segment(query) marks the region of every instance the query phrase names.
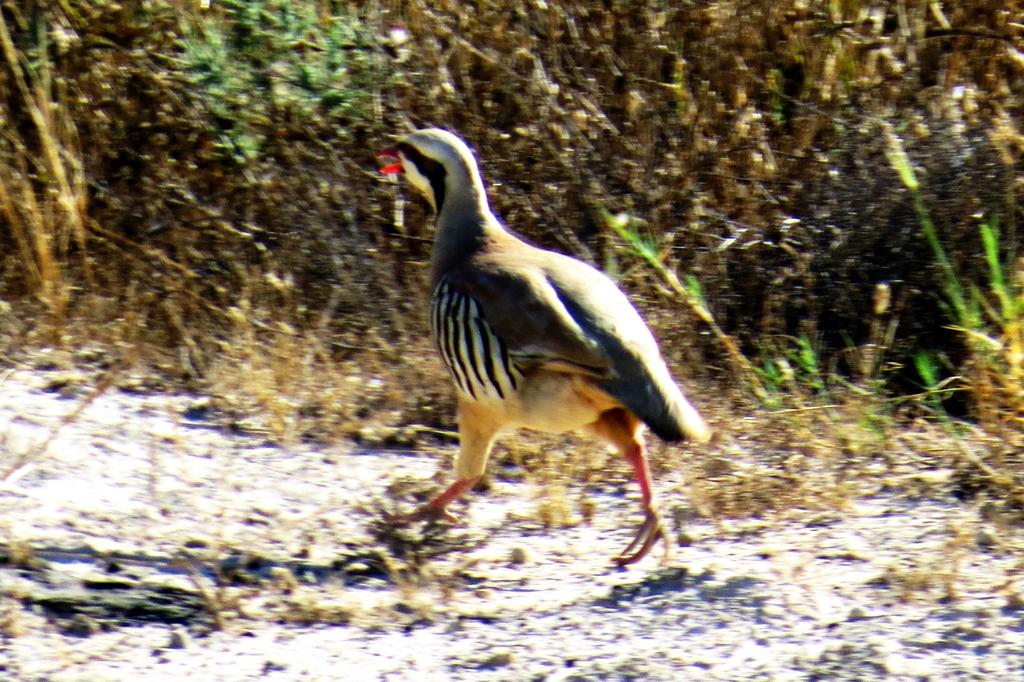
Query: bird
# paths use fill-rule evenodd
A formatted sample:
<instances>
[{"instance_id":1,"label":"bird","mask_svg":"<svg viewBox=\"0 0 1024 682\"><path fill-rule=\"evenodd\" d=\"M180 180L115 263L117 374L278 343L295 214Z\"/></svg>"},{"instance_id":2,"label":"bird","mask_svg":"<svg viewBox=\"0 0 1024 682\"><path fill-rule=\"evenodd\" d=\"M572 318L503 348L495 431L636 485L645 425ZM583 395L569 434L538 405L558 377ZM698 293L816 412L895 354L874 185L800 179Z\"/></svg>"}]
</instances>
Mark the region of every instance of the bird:
<instances>
[{"instance_id":1,"label":"bird","mask_svg":"<svg viewBox=\"0 0 1024 682\"><path fill-rule=\"evenodd\" d=\"M672 378L654 336L628 298L608 276L577 258L533 246L506 229L492 212L477 161L469 146L455 134L439 128L424 128L402 136L395 145L379 153L385 175L403 175L434 209L436 226L431 255L430 323L433 341L456 389L459 445L453 482L407 519L446 519L459 523L449 506L468 492L483 476L491 449L499 434L520 429L557 433L582 431L614 447L630 464L640 489L644 520L628 546L611 560L620 567L642 560L661 539L667 560L672 546L656 502L643 434L646 428L665 441L710 441L712 431Z\"/></svg>"}]
</instances>

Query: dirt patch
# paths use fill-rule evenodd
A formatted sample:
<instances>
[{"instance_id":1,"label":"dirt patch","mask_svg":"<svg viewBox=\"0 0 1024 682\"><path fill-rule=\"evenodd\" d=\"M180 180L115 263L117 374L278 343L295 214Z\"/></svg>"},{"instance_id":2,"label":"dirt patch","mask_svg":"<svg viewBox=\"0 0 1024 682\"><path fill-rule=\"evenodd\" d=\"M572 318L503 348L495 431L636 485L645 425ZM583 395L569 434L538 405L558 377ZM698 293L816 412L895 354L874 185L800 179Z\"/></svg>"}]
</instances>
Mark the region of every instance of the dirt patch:
<instances>
[{"instance_id":1,"label":"dirt patch","mask_svg":"<svg viewBox=\"0 0 1024 682\"><path fill-rule=\"evenodd\" d=\"M1021 532L1012 517L981 498L958 499L955 476L922 462L900 474L861 475L844 506L814 510L790 508L770 516L711 520L696 514L687 496L699 472L726 466L710 455L663 463L656 482L669 518L675 519L677 548L666 564L652 559L622 571L608 561L631 537L640 516L624 465L566 487L568 514L560 527L542 524L545 491L499 460L490 488L473 494L460 527L440 525L396 529L382 521L383 511L411 505L449 464L431 453L358 451L350 445L272 445L259 435L223 428L194 409L196 397L109 390L60 426L86 393L61 395L46 371L14 371L0 383L4 467L19 457L28 462L0 491L0 524L5 532L0 573L5 597L0 672L19 680L167 679L214 675L221 679L721 679L1008 678L1021 674L1024 621L1019 586ZM732 467L770 466L774 456L752 450L729 453Z\"/></svg>"}]
</instances>

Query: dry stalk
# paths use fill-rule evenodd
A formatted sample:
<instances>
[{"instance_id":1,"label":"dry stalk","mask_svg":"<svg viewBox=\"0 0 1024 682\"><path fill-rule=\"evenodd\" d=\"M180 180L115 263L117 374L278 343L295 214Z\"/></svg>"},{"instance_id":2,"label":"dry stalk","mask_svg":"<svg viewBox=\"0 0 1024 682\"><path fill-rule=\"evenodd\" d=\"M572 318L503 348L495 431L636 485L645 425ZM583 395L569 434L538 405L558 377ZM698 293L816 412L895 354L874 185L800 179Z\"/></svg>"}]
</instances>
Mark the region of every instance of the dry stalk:
<instances>
[{"instance_id":1,"label":"dry stalk","mask_svg":"<svg viewBox=\"0 0 1024 682\"><path fill-rule=\"evenodd\" d=\"M86 220L87 210L84 172L76 149L74 123L64 114L57 114L51 96L52 85L49 60L46 54L47 22L40 22L38 39L43 57L39 61L40 74L28 83L22 65L25 60L15 47L4 18L0 14L0 44L22 101L37 131L46 170L57 189L57 204L64 219L70 226L81 253L86 282L91 285L93 281L86 250ZM52 247L52 241L60 242L60 232L54 224L56 216L47 216L50 220L40 223L40 218L34 219L34 227L45 229L45 234L37 236L38 244ZM29 207L38 214L39 207ZM43 274L49 269L41 266ZM42 255L37 247L37 256Z\"/></svg>"},{"instance_id":2,"label":"dry stalk","mask_svg":"<svg viewBox=\"0 0 1024 682\"><path fill-rule=\"evenodd\" d=\"M50 431L45 439L40 443L17 455L12 463L0 473L0 482L7 486L12 485L30 470L31 466L46 456L52 444L65 428L76 421L91 404L113 386L121 368L118 367L107 372L103 375L93 390L78 401L74 407L66 414L60 420Z\"/></svg>"}]
</instances>

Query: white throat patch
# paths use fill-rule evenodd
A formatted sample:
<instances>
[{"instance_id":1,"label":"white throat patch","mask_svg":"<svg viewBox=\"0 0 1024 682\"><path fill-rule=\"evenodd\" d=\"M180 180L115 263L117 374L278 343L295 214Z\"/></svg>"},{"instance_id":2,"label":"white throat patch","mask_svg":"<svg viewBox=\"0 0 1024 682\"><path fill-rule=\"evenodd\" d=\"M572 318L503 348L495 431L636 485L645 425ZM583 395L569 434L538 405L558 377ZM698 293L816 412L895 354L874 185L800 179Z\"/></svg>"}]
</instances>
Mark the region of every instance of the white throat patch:
<instances>
[{"instance_id":1,"label":"white throat patch","mask_svg":"<svg viewBox=\"0 0 1024 682\"><path fill-rule=\"evenodd\" d=\"M408 179L416 190L426 198L436 212L437 208L436 203L436 199L433 188L428 178L420 173L416 165L405 157L405 155L400 153L400 157L402 161L403 167Z\"/></svg>"}]
</instances>

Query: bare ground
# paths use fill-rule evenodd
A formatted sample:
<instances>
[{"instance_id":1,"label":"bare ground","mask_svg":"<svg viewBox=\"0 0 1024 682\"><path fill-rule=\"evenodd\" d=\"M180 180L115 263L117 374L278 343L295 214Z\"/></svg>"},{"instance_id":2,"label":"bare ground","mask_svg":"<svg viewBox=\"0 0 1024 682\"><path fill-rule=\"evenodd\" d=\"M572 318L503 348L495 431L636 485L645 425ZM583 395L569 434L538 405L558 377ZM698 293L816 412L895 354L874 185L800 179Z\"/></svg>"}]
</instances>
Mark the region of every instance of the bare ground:
<instances>
[{"instance_id":1,"label":"bare ground","mask_svg":"<svg viewBox=\"0 0 1024 682\"><path fill-rule=\"evenodd\" d=\"M712 521L695 513L687 492L698 452L658 473L657 488L676 529L678 547L667 562L651 558L625 570L613 568L608 558L627 543L640 517L633 487L617 462L600 480L570 484L569 507L594 507L589 523L571 510L564 525L547 528L537 520L544 492L513 466L499 464L489 491L475 493L459 527L391 528L383 514L438 485L437 474L447 470L447 452L360 451L351 444L280 447L253 432L225 427L202 398L131 390L130 381L91 400L77 375L34 369L0 373L0 466L10 474L0 493L1 677L18 680L250 680L878 679L1012 679L1024 673L1024 607L1015 582L1022 564L1019 524L1005 523L983 499L963 500L942 468L909 465L902 474L860 479L846 503L831 509L791 509L768 517Z\"/></svg>"}]
</instances>

